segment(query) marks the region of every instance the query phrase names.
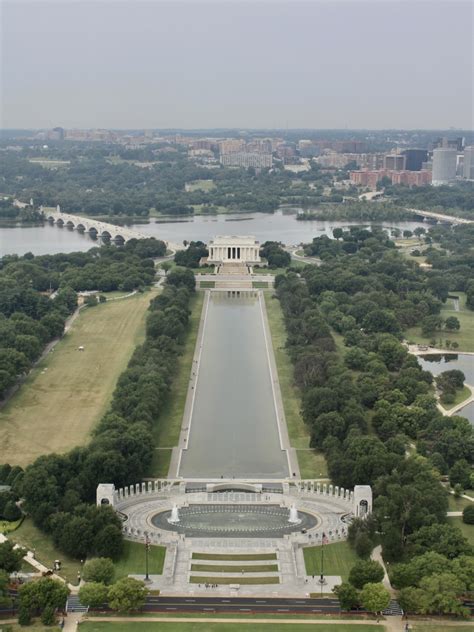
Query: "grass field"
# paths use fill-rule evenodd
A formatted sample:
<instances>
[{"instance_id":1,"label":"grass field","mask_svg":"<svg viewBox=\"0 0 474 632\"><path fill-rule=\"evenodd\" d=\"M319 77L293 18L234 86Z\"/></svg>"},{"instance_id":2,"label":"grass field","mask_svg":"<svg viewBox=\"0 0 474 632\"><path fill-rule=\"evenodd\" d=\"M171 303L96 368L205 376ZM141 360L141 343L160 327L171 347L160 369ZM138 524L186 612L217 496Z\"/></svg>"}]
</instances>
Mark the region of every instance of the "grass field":
<instances>
[{"instance_id":1,"label":"grass field","mask_svg":"<svg viewBox=\"0 0 474 632\"><path fill-rule=\"evenodd\" d=\"M205 191L209 191L215 189L216 187L215 183L211 180L202 179L200 180L195 180L185 184L186 191L190 192L198 190Z\"/></svg>"},{"instance_id":2,"label":"grass field","mask_svg":"<svg viewBox=\"0 0 474 632\"><path fill-rule=\"evenodd\" d=\"M204 576L190 576L189 582L191 583L206 584L204 583L213 584L223 584L227 585L231 584L250 585L279 584L280 580L278 576L272 576L250 577L243 575L236 577Z\"/></svg>"},{"instance_id":3,"label":"grass field","mask_svg":"<svg viewBox=\"0 0 474 632\"><path fill-rule=\"evenodd\" d=\"M469 500L461 497L457 499L453 494L449 494L448 499L448 511L461 511L467 506L473 502Z\"/></svg>"},{"instance_id":4,"label":"grass field","mask_svg":"<svg viewBox=\"0 0 474 632\"><path fill-rule=\"evenodd\" d=\"M125 577L130 574L145 574L145 548L144 544L128 541L124 541L124 552L120 560L115 563L115 580ZM166 547L151 545L148 556L150 574L162 574L166 551Z\"/></svg>"},{"instance_id":5,"label":"grass field","mask_svg":"<svg viewBox=\"0 0 474 632\"><path fill-rule=\"evenodd\" d=\"M281 308L278 300L269 294L265 294L264 296L274 352L277 366L278 374L291 446L298 449L297 456L302 478L318 478L327 476L327 466L323 455L314 451L308 450L310 439L309 432L301 416L301 397L298 389L294 383L293 376L293 365L285 347L287 337Z\"/></svg>"},{"instance_id":6,"label":"grass field","mask_svg":"<svg viewBox=\"0 0 474 632\"><path fill-rule=\"evenodd\" d=\"M252 572L252 573L261 572L278 572L278 564L254 565L249 565L229 564L223 565L201 564L191 564L191 571L216 573L214 572L225 573Z\"/></svg>"},{"instance_id":7,"label":"grass field","mask_svg":"<svg viewBox=\"0 0 474 632\"><path fill-rule=\"evenodd\" d=\"M464 385L462 389L456 390L455 394L455 398L453 403L448 405L440 401L441 406L448 411L470 397L472 391Z\"/></svg>"},{"instance_id":8,"label":"grass field","mask_svg":"<svg viewBox=\"0 0 474 632\"><path fill-rule=\"evenodd\" d=\"M464 524L461 516L457 517L448 517L447 519L450 524L459 528L464 536L473 547L474 545L474 525Z\"/></svg>"},{"instance_id":9,"label":"grass field","mask_svg":"<svg viewBox=\"0 0 474 632\"><path fill-rule=\"evenodd\" d=\"M162 448L172 448L177 444L180 432L192 363L204 298L204 293L197 292L192 299L190 325L186 338L183 351L177 361L177 372L172 384L170 394L160 416L159 420L154 429L154 446ZM169 465L170 452L164 456L163 450L155 450L151 468L150 477L158 477L168 473L164 471L165 463Z\"/></svg>"},{"instance_id":10,"label":"grass field","mask_svg":"<svg viewBox=\"0 0 474 632\"><path fill-rule=\"evenodd\" d=\"M445 319L450 316L455 316L460 322L461 327L459 332L455 332L439 331L431 336L422 336L420 326L407 329L404 336L411 342L419 344L426 344L432 339L436 339L436 346L440 348L446 348L446 340L453 342L457 342L459 346L456 351L461 352L461 351L474 352L474 311L469 310L466 306L466 297L464 293L460 292L455 292L459 299L459 305L460 311L455 311L452 299L448 299L446 303L441 310L441 317Z\"/></svg>"},{"instance_id":11,"label":"grass field","mask_svg":"<svg viewBox=\"0 0 474 632\"><path fill-rule=\"evenodd\" d=\"M135 346L144 339L145 315L153 293L148 292L122 300L107 302L96 307L82 310L70 330L47 357L31 372L23 385L0 412L0 444L2 448L2 461L25 466L39 456L54 452L63 453L76 446L86 444L91 430L107 409L118 377L125 367ZM86 347L82 353L77 350L80 344Z\"/></svg>"},{"instance_id":12,"label":"grass field","mask_svg":"<svg viewBox=\"0 0 474 632\"><path fill-rule=\"evenodd\" d=\"M276 553L258 554L222 554L202 553L198 553L192 552L192 560L214 560L229 561L233 561L276 560L277 558Z\"/></svg>"},{"instance_id":13,"label":"grass field","mask_svg":"<svg viewBox=\"0 0 474 632\"><path fill-rule=\"evenodd\" d=\"M347 542L340 542L324 546L324 575L340 575L343 581L347 581L350 570L355 563L360 559L350 547ZM315 547L307 547L303 549L307 575L321 575L321 546Z\"/></svg>"},{"instance_id":14,"label":"grass field","mask_svg":"<svg viewBox=\"0 0 474 632\"><path fill-rule=\"evenodd\" d=\"M47 567L52 568L55 560L58 559L62 562L60 575L72 583L77 583L77 573L81 571L81 565L79 561L69 557L59 552L52 541L51 537L37 529L29 518L26 518L18 529L8 535L10 540L30 550L35 550L35 555L36 559Z\"/></svg>"},{"instance_id":15,"label":"grass field","mask_svg":"<svg viewBox=\"0 0 474 632\"><path fill-rule=\"evenodd\" d=\"M259 281L252 281L252 287L256 289L268 289L269 284L267 283L269 282Z\"/></svg>"},{"instance_id":16,"label":"grass field","mask_svg":"<svg viewBox=\"0 0 474 632\"><path fill-rule=\"evenodd\" d=\"M199 622L180 621L166 622L162 621L156 622L139 621L123 622L90 622L86 621L81 623L80 630L87 632L191 632L239 632L243 629L253 632L293 632L314 629L313 626L296 622L292 623L283 623L269 617L270 623L261 622L256 619L248 619L245 623L240 619L223 623ZM319 622L314 627L318 632L382 632L386 629L383 625L344 624Z\"/></svg>"}]
</instances>

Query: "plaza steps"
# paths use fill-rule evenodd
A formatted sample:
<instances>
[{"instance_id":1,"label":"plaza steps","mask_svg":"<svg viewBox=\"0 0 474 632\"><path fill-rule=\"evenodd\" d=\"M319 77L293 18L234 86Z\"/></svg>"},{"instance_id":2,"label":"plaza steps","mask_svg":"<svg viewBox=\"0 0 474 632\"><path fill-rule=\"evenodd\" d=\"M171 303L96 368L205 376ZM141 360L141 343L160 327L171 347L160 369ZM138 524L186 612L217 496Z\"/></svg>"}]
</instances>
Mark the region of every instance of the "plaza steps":
<instances>
[{"instance_id":1,"label":"plaza steps","mask_svg":"<svg viewBox=\"0 0 474 632\"><path fill-rule=\"evenodd\" d=\"M67 600L66 607L66 613L81 613L86 614L89 608L81 603L79 598L77 594L70 594Z\"/></svg>"},{"instance_id":2,"label":"plaza steps","mask_svg":"<svg viewBox=\"0 0 474 632\"><path fill-rule=\"evenodd\" d=\"M385 616L402 616L404 613L403 609L400 606L396 600L392 599L389 605L382 613Z\"/></svg>"},{"instance_id":3,"label":"plaza steps","mask_svg":"<svg viewBox=\"0 0 474 632\"><path fill-rule=\"evenodd\" d=\"M197 551L188 550L188 564L187 568L188 576L188 580L191 584L191 577L195 581L201 578L211 577L218 585L220 579L228 581L225 582L237 585L241 583L241 578L251 578L254 580L272 578L278 578L278 584L281 584L282 572L282 565L286 567L291 564L291 560L287 559L282 560L279 552L276 553L277 559L265 559L264 556L269 553L275 553L275 550L269 550L265 552L239 549L237 554L235 551L218 552L214 550L208 551ZM193 559L193 553L211 553L218 555L228 556L231 555L243 555L248 554L257 556L262 555L263 559L256 558L248 560ZM245 567L258 566L260 565L275 565L278 570L257 572L251 571L245 571ZM203 566L220 566L228 568L228 571L218 572L212 570L206 571L205 568L199 571L192 570L192 564ZM257 582L251 585L259 585ZM264 580L261 585L265 584Z\"/></svg>"},{"instance_id":4,"label":"plaza steps","mask_svg":"<svg viewBox=\"0 0 474 632\"><path fill-rule=\"evenodd\" d=\"M216 277L215 285L215 289L238 290L249 289L253 288L251 279L247 280L242 279L240 280L218 280Z\"/></svg>"}]
</instances>

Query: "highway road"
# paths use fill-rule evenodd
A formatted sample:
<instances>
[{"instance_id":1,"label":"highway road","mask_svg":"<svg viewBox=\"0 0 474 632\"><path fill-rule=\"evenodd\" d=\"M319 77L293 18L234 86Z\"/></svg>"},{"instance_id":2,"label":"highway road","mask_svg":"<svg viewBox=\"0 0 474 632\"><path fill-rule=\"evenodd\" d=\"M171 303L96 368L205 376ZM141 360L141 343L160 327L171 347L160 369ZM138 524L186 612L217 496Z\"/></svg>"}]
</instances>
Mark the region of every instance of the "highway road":
<instances>
[{"instance_id":1,"label":"highway road","mask_svg":"<svg viewBox=\"0 0 474 632\"><path fill-rule=\"evenodd\" d=\"M313 614L317 613L330 614L339 614L341 610L338 600L333 598L323 599L314 599L304 598L300 599L288 598L243 598L208 597L176 597L148 596L144 610L150 612L184 612L213 614L211 613L262 614Z\"/></svg>"}]
</instances>

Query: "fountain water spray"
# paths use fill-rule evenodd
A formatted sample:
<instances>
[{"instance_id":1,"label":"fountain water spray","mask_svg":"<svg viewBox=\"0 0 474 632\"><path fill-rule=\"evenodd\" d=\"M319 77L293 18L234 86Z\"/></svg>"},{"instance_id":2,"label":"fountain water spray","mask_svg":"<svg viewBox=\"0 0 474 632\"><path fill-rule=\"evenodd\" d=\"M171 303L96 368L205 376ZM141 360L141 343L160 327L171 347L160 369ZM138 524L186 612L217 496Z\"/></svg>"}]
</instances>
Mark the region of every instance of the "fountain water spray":
<instances>
[{"instance_id":1,"label":"fountain water spray","mask_svg":"<svg viewBox=\"0 0 474 632\"><path fill-rule=\"evenodd\" d=\"M290 506L288 522L291 524L298 524L302 521L301 520L298 516L298 512L295 505L294 504Z\"/></svg>"},{"instance_id":2,"label":"fountain water spray","mask_svg":"<svg viewBox=\"0 0 474 632\"><path fill-rule=\"evenodd\" d=\"M174 504L171 512L171 516L167 519L169 524L176 524L180 522L178 508L176 504Z\"/></svg>"}]
</instances>

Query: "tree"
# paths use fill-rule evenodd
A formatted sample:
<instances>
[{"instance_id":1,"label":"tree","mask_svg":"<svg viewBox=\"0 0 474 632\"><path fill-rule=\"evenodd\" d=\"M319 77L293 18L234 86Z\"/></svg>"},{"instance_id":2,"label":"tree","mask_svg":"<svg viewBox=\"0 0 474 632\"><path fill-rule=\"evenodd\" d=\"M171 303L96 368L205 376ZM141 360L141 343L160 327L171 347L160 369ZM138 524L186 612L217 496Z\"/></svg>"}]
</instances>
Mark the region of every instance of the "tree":
<instances>
[{"instance_id":1,"label":"tree","mask_svg":"<svg viewBox=\"0 0 474 632\"><path fill-rule=\"evenodd\" d=\"M420 587L424 592L427 600L427 609L429 613L446 614L452 614L465 616L469 613L468 609L463 606L460 598L466 588L464 582L453 573L445 572L432 575L421 580Z\"/></svg>"},{"instance_id":2,"label":"tree","mask_svg":"<svg viewBox=\"0 0 474 632\"><path fill-rule=\"evenodd\" d=\"M161 262L161 267L165 272L165 277L169 271L173 266L173 265L170 261L166 261L162 263Z\"/></svg>"},{"instance_id":3,"label":"tree","mask_svg":"<svg viewBox=\"0 0 474 632\"><path fill-rule=\"evenodd\" d=\"M369 612L378 613L383 611L390 603L390 592L380 583L374 583L370 582L365 584L360 593L360 600L363 607Z\"/></svg>"},{"instance_id":4,"label":"tree","mask_svg":"<svg viewBox=\"0 0 474 632\"><path fill-rule=\"evenodd\" d=\"M25 608L31 613L36 610L43 612L46 608L50 607L54 610L64 608L67 598L69 594L69 590L66 584L58 580L50 578L42 578L22 585L19 590L19 609Z\"/></svg>"},{"instance_id":5,"label":"tree","mask_svg":"<svg viewBox=\"0 0 474 632\"><path fill-rule=\"evenodd\" d=\"M0 570L0 607L6 607L10 605L12 600L9 594L8 583L9 585L9 573L3 570Z\"/></svg>"},{"instance_id":6,"label":"tree","mask_svg":"<svg viewBox=\"0 0 474 632\"><path fill-rule=\"evenodd\" d=\"M374 543L366 533L359 533L356 537L354 544L354 549L359 557L368 559L374 547Z\"/></svg>"},{"instance_id":7,"label":"tree","mask_svg":"<svg viewBox=\"0 0 474 632\"><path fill-rule=\"evenodd\" d=\"M349 575L349 582L354 586L359 589L363 588L366 583L377 583L383 580L384 574L383 568L379 562L372 560L363 560L355 563L351 569Z\"/></svg>"},{"instance_id":8,"label":"tree","mask_svg":"<svg viewBox=\"0 0 474 632\"><path fill-rule=\"evenodd\" d=\"M97 534L94 541L94 549L97 555L110 558L114 560L119 558L123 551L123 538L122 533L119 527L113 524L109 524L102 528Z\"/></svg>"},{"instance_id":9,"label":"tree","mask_svg":"<svg viewBox=\"0 0 474 632\"><path fill-rule=\"evenodd\" d=\"M334 587L333 591L337 597L343 610L350 610L353 608L358 606L360 602L359 595L359 591L351 584L347 582L343 582L343 583L339 585Z\"/></svg>"},{"instance_id":10,"label":"tree","mask_svg":"<svg viewBox=\"0 0 474 632\"><path fill-rule=\"evenodd\" d=\"M464 523L467 524L473 525L474 523L474 504L470 504L463 509L463 513L462 518Z\"/></svg>"},{"instance_id":11,"label":"tree","mask_svg":"<svg viewBox=\"0 0 474 632\"><path fill-rule=\"evenodd\" d=\"M402 589L398 596L398 601L400 605L406 613L416 614L426 612L428 611L428 600L425 591L417 587L410 586Z\"/></svg>"},{"instance_id":12,"label":"tree","mask_svg":"<svg viewBox=\"0 0 474 632\"><path fill-rule=\"evenodd\" d=\"M111 584L113 579L115 570L114 565L111 559L103 557L94 558L86 562L83 573L83 577L87 582L91 582L107 584Z\"/></svg>"},{"instance_id":13,"label":"tree","mask_svg":"<svg viewBox=\"0 0 474 632\"><path fill-rule=\"evenodd\" d=\"M408 542L409 546L416 556L431 550L452 559L464 554L470 554L472 549L467 540L462 534L459 528L448 524L433 524L428 526L424 526L408 537Z\"/></svg>"},{"instance_id":14,"label":"tree","mask_svg":"<svg viewBox=\"0 0 474 632\"><path fill-rule=\"evenodd\" d=\"M93 608L101 606L106 603L108 599L109 589L104 583L96 582L88 582L79 589L79 598L82 604Z\"/></svg>"},{"instance_id":15,"label":"tree","mask_svg":"<svg viewBox=\"0 0 474 632\"><path fill-rule=\"evenodd\" d=\"M443 321L441 317L437 315L430 315L422 319L421 325L421 331L424 336L429 336L442 327Z\"/></svg>"},{"instance_id":16,"label":"tree","mask_svg":"<svg viewBox=\"0 0 474 632\"><path fill-rule=\"evenodd\" d=\"M25 549L19 548L15 549L13 543L8 540L0 544L0 569L4 570L8 573L12 573L20 570L21 566L22 560L26 553Z\"/></svg>"},{"instance_id":17,"label":"tree","mask_svg":"<svg viewBox=\"0 0 474 632\"><path fill-rule=\"evenodd\" d=\"M453 316L448 316L444 322L444 326L447 331L459 331L461 326L459 321L457 317Z\"/></svg>"},{"instance_id":18,"label":"tree","mask_svg":"<svg viewBox=\"0 0 474 632\"><path fill-rule=\"evenodd\" d=\"M147 593L147 588L143 582L130 577L126 577L115 583L109 590L109 607L113 610L121 612L128 612L139 609L144 605Z\"/></svg>"},{"instance_id":19,"label":"tree","mask_svg":"<svg viewBox=\"0 0 474 632\"><path fill-rule=\"evenodd\" d=\"M470 484L470 478L472 469L468 462L464 459L460 459L454 463L450 470L449 475L450 484L454 487L457 483L464 489L468 488Z\"/></svg>"}]
</instances>

